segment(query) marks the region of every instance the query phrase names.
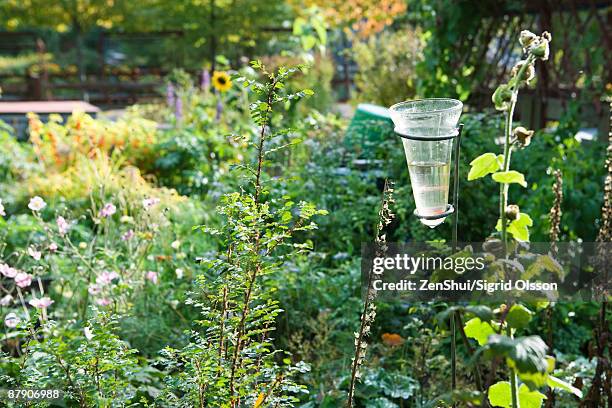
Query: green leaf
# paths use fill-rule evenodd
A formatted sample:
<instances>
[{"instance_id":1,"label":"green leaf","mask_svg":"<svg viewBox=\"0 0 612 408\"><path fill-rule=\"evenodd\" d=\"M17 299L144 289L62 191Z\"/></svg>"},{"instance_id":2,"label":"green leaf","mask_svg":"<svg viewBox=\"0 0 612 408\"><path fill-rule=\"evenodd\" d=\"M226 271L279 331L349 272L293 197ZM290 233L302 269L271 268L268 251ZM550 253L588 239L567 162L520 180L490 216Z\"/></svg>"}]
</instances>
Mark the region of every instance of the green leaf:
<instances>
[{"instance_id":1,"label":"green leaf","mask_svg":"<svg viewBox=\"0 0 612 408\"><path fill-rule=\"evenodd\" d=\"M499 163L495 154L491 153L486 153L474 159L470 164L471 167L468 176L468 182L485 176L488 174L493 173L500 169Z\"/></svg>"},{"instance_id":2,"label":"green leaf","mask_svg":"<svg viewBox=\"0 0 612 408\"><path fill-rule=\"evenodd\" d=\"M470 314L480 318L484 322L490 322L493 318L493 311L488 306L482 305L468 305L466 306L455 306L449 307L444 310L436 315L436 320L443 322L447 321L453 313L458 312L462 312Z\"/></svg>"},{"instance_id":3,"label":"green leaf","mask_svg":"<svg viewBox=\"0 0 612 408\"><path fill-rule=\"evenodd\" d=\"M489 387L488 392L488 399L492 406L497 407L510 408L512 403L511 398L511 387L510 383L505 381L501 381L496 383Z\"/></svg>"},{"instance_id":4,"label":"green leaf","mask_svg":"<svg viewBox=\"0 0 612 408\"><path fill-rule=\"evenodd\" d=\"M533 313L528 309L524 306L519 304L514 304L510 309L506 317L506 321L510 327L517 329L523 329L528 325L531 320Z\"/></svg>"},{"instance_id":5,"label":"green leaf","mask_svg":"<svg viewBox=\"0 0 612 408\"><path fill-rule=\"evenodd\" d=\"M542 387L547 384L549 373L553 371L555 366L555 359L551 356L547 356L547 364L548 364L546 372L542 373L538 372L534 373L518 373L520 380L527 385L530 389L536 389Z\"/></svg>"},{"instance_id":6,"label":"green leaf","mask_svg":"<svg viewBox=\"0 0 612 408\"><path fill-rule=\"evenodd\" d=\"M548 348L542 339L538 336L533 336L521 337L514 339L504 335L493 334L489 336L486 353L490 357L502 355L506 357L509 365L515 368L521 373L533 373L538 372L543 373L547 372L548 365L548 361L546 353Z\"/></svg>"},{"instance_id":7,"label":"green leaf","mask_svg":"<svg viewBox=\"0 0 612 408\"><path fill-rule=\"evenodd\" d=\"M284 211L282 214L281 218L281 222L283 223L287 223L292 220L292 216L290 212L288 211Z\"/></svg>"},{"instance_id":8,"label":"green leaf","mask_svg":"<svg viewBox=\"0 0 612 408\"><path fill-rule=\"evenodd\" d=\"M301 37L302 45L302 46L306 52L313 48L316 44L317 40L314 36L310 35L305 35Z\"/></svg>"},{"instance_id":9,"label":"green leaf","mask_svg":"<svg viewBox=\"0 0 612 408\"><path fill-rule=\"evenodd\" d=\"M553 258L549 255L538 255L535 261L527 267L526 272L520 277L523 279L530 279L534 277L539 277L543 271L548 271L556 274L560 279L564 279L564 271L562 266Z\"/></svg>"},{"instance_id":10,"label":"green leaf","mask_svg":"<svg viewBox=\"0 0 612 408\"><path fill-rule=\"evenodd\" d=\"M518 219L512 221L508 226L507 230L516 240L525 242L529 242L529 227L533 226L533 221L529 215L525 213L520 213ZM500 232L502 229L501 219L498 219L495 229Z\"/></svg>"},{"instance_id":11,"label":"green leaf","mask_svg":"<svg viewBox=\"0 0 612 408\"><path fill-rule=\"evenodd\" d=\"M493 173L492 177L495 182L506 184L517 183L524 187L528 187L523 174L519 172L514 170L509 171Z\"/></svg>"},{"instance_id":12,"label":"green leaf","mask_svg":"<svg viewBox=\"0 0 612 408\"><path fill-rule=\"evenodd\" d=\"M464 330L467 337L475 339L481 346L487 343L488 339L490 335L495 334L495 330L493 328L488 322L483 322L480 318L476 317L465 323Z\"/></svg>"},{"instance_id":13,"label":"green leaf","mask_svg":"<svg viewBox=\"0 0 612 408\"><path fill-rule=\"evenodd\" d=\"M548 375L547 384L552 388L561 389L569 392L580 398L583 396L581 390L562 380L554 376Z\"/></svg>"},{"instance_id":14,"label":"green leaf","mask_svg":"<svg viewBox=\"0 0 612 408\"><path fill-rule=\"evenodd\" d=\"M506 381L501 381L489 387L488 394L489 401L493 407L512 408L511 384ZM521 408L540 408L544 399L546 399L545 395L537 391L530 391L528 387L523 383L519 388L519 404Z\"/></svg>"},{"instance_id":15,"label":"green leaf","mask_svg":"<svg viewBox=\"0 0 612 408\"><path fill-rule=\"evenodd\" d=\"M521 384L519 388L519 401L521 408L539 408L542 406L542 402L546 399L545 395L537 391L531 391L525 384Z\"/></svg>"}]
</instances>

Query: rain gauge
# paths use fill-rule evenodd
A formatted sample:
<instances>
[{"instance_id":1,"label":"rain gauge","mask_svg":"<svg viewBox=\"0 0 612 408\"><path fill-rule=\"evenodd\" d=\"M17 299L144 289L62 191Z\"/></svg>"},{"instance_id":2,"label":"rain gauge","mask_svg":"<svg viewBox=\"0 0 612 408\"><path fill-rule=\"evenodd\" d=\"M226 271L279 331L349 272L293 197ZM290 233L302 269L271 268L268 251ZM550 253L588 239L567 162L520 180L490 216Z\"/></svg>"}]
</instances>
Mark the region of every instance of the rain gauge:
<instances>
[{"instance_id":1,"label":"rain gauge","mask_svg":"<svg viewBox=\"0 0 612 408\"><path fill-rule=\"evenodd\" d=\"M461 101L447 98L432 98L398 103L389 108L395 131L402 139L410 177L416 208L414 213L424 225L434 228L442 223L448 215L454 214L453 240L456 244L456 236L458 209L458 165L461 133L463 125L458 125L463 105ZM453 204L448 204L452 152L455 156L453 178L454 183ZM457 138L454 150L453 141Z\"/></svg>"}]
</instances>

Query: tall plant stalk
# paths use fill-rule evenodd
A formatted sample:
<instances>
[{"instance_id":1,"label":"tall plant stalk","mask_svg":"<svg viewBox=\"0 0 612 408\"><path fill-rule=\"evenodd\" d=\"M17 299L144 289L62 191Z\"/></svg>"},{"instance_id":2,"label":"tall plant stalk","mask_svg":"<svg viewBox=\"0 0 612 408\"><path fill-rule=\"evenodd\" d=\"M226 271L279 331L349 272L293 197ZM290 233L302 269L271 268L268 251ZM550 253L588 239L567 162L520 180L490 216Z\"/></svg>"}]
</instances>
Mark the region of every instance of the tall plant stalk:
<instances>
[{"instance_id":1,"label":"tall plant stalk","mask_svg":"<svg viewBox=\"0 0 612 408\"><path fill-rule=\"evenodd\" d=\"M526 69L534 63L535 59L534 55L530 54L525 62L518 70L516 75L513 79L517 80L511 83L510 87L511 97L509 106L505 113L504 138L504 149L502 171L507 172L510 170L510 163L512 154L513 142L512 138L513 134L513 118L518 96L519 88L521 83L518 78L522 78L525 74ZM502 230L502 239L504 246L504 252L507 253L507 218L506 209L508 205L508 196L509 184L505 183L500 183L500 214Z\"/></svg>"},{"instance_id":2,"label":"tall plant stalk","mask_svg":"<svg viewBox=\"0 0 612 408\"><path fill-rule=\"evenodd\" d=\"M510 171L512 153L514 146L523 147L528 146L534 132L521 127L513 128L513 118L520 88L528 84L535 77L535 59L547 60L549 52L550 33L544 32L540 37L526 30L521 32L519 41L526 55L525 59L518 62L513 68L508 83L499 85L492 97L496 109L503 111L505 115L504 126L504 145L502 162L500 164L498 157L494 159L497 163L480 172L479 177L493 172L493 179L500 183L499 204L501 240L503 247L504 257L508 257L508 239L509 227L514 227L512 231L514 238L522 240L528 240L528 232L524 229L531 221L526 214L521 214L517 205L508 206L508 192L510 183L519 183L525 187L526 183L522 174ZM517 373L515 367L510 367L510 379L512 408L520 408ZM509 326L507 330L508 337L513 337ZM530 222L519 221L524 216ZM518 221L518 225L508 223Z\"/></svg>"},{"instance_id":3,"label":"tall plant stalk","mask_svg":"<svg viewBox=\"0 0 612 408\"><path fill-rule=\"evenodd\" d=\"M355 353L352 362L350 382L347 401L347 407L352 408L356 383L360 377L360 368L364 361L366 356L367 346L365 339L369 334L376 315L376 306L374 302L376 297L376 292L372 285L372 270L368 272L367 290L361 317L359 332L355 333ZM387 249L385 228L389 225L394 217L390 207L393 202L393 183L387 179L385 182L379 213L379 220L377 228L376 243L376 257L381 257L385 255Z\"/></svg>"}]
</instances>

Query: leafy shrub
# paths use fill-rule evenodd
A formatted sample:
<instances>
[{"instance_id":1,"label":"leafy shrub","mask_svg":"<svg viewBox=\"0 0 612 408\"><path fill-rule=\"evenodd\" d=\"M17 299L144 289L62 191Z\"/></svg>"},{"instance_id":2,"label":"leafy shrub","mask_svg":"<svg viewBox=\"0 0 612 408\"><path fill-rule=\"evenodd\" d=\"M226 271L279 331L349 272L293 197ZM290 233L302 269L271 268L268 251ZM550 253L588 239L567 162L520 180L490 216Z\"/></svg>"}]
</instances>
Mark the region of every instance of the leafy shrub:
<instances>
[{"instance_id":1,"label":"leafy shrub","mask_svg":"<svg viewBox=\"0 0 612 408\"><path fill-rule=\"evenodd\" d=\"M307 249L309 245L291 242L294 232L316 229L311 217L323 213L307 202L294 203L289 196L278 197L265 185L267 156L270 151L268 141L287 134L284 130L271 130L275 105L302 98L313 91L307 90L292 94L281 93L287 78L298 69L281 68L275 73L269 73L258 61L252 65L262 70L266 83L245 79L240 80L258 96L258 100L251 104L251 115L259 130L259 139L254 142L257 155L254 165L242 165L247 181L238 192L224 195L217 209L223 220L219 228L204 228L204 230L219 239L219 248L212 258L204 258L205 272L198 276L200 296L190 301L201 310L202 317L197 323L199 330L193 332L190 343L182 349L166 348L163 353L166 365L172 370L181 369L178 374L167 379L167 388L162 399L175 406L212 405L227 405L232 406L272 404L279 406L290 406L304 389L293 381L295 374L308 370L303 362L293 365L289 358L282 358L282 351L273 349L271 338L277 316L281 311L273 295L273 289L263 284L262 279L278 270L281 260Z\"/></svg>"},{"instance_id":2,"label":"leafy shrub","mask_svg":"<svg viewBox=\"0 0 612 408\"><path fill-rule=\"evenodd\" d=\"M358 100L373 103L388 107L398 102L415 97L415 86L414 81L416 64L421 60L422 47L419 32L411 29L404 29L393 33L385 32L363 41L359 41L354 44L352 57L360 68L354 79L358 90Z\"/></svg>"},{"instance_id":3,"label":"leafy shrub","mask_svg":"<svg viewBox=\"0 0 612 408\"><path fill-rule=\"evenodd\" d=\"M156 123L141 118L131 117L113 122L97 120L84 113L75 113L66 120L66 124L62 125L63 118L58 115L50 115L48 123L44 123L34 114L29 114L29 132L34 151L39 161L45 165L48 170L62 171L72 165L78 156L95 157L101 153L109 155L113 153L118 154L125 160L134 164L138 161L147 161L151 159L151 145L156 141Z\"/></svg>"}]
</instances>

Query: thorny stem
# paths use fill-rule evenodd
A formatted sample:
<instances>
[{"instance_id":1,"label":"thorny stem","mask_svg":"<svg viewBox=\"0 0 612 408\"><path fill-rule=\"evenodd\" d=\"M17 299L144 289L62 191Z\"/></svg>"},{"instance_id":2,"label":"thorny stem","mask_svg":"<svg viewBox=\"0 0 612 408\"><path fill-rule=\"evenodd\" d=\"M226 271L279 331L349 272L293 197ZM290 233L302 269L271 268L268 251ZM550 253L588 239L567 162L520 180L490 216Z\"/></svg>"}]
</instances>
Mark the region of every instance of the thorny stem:
<instances>
[{"instance_id":1,"label":"thorny stem","mask_svg":"<svg viewBox=\"0 0 612 408\"><path fill-rule=\"evenodd\" d=\"M253 288L257 277L261 271L261 260L258 255L260 246L261 236L261 232L258 228L255 234L255 245L254 252L257 257L255 263L255 267L249 279L244 297L244 303L241 318L237 328L236 345L233 356L230 379L230 394L232 397L232 406L236 406L238 400L234 399L235 393L235 380L236 370L240 362L240 354L247 316ZM267 125L273 97L276 85L278 79L273 79L271 83L267 96L267 107L262 122L260 132L260 138L258 148L258 160L255 184L255 194L254 199L256 215L259 216L261 205L259 200L261 191L261 177L264 159L264 145Z\"/></svg>"}]
</instances>

